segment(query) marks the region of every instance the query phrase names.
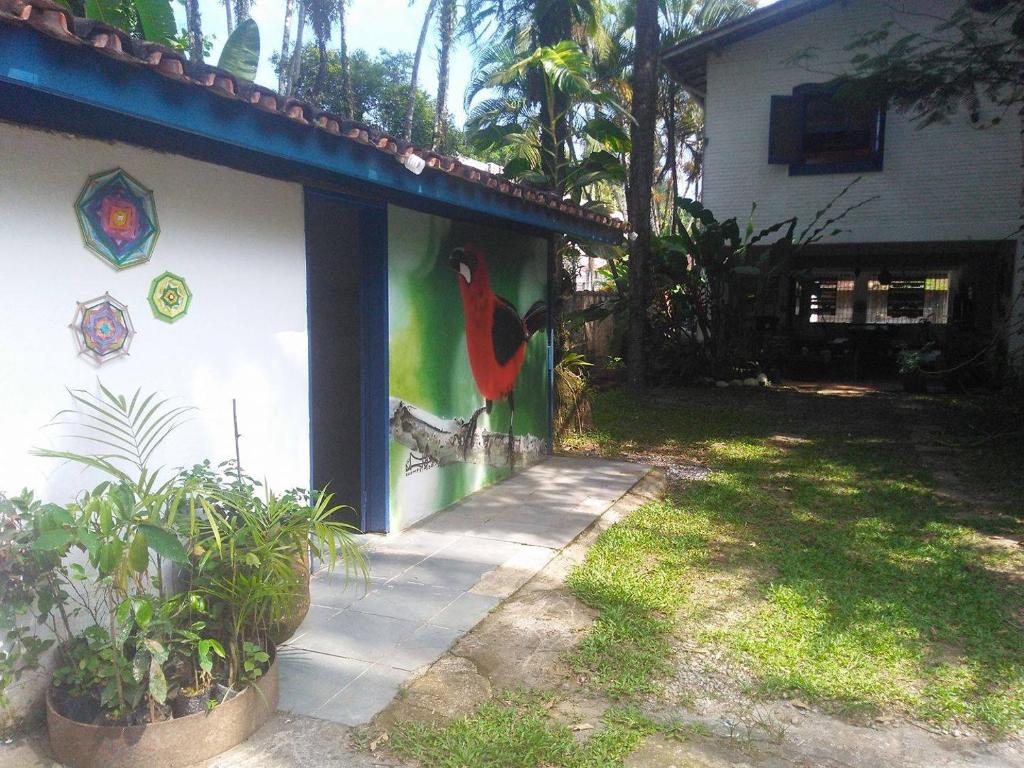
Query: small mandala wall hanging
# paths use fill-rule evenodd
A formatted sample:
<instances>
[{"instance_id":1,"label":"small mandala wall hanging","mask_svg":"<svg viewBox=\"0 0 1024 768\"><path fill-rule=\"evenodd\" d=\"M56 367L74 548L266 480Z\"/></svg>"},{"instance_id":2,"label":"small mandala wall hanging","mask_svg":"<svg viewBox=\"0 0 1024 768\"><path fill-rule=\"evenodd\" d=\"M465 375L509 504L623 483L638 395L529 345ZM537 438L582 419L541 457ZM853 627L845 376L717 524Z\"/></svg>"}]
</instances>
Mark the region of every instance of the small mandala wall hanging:
<instances>
[{"instance_id":1,"label":"small mandala wall hanging","mask_svg":"<svg viewBox=\"0 0 1024 768\"><path fill-rule=\"evenodd\" d=\"M112 297L107 293L100 297L79 303L71 326L80 353L99 365L127 354L135 332L126 306Z\"/></svg>"},{"instance_id":2,"label":"small mandala wall hanging","mask_svg":"<svg viewBox=\"0 0 1024 768\"><path fill-rule=\"evenodd\" d=\"M120 168L89 177L76 202L76 213L86 247L118 270L149 261L152 254L159 231L153 193Z\"/></svg>"},{"instance_id":3,"label":"small mandala wall hanging","mask_svg":"<svg viewBox=\"0 0 1024 768\"><path fill-rule=\"evenodd\" d=\"M170 272L164 272L153 280L151 284L148 299L155 317L169 323L179 320L188 312L192 297L191 292L183 278Z\"/></svg>"}]
</instances>

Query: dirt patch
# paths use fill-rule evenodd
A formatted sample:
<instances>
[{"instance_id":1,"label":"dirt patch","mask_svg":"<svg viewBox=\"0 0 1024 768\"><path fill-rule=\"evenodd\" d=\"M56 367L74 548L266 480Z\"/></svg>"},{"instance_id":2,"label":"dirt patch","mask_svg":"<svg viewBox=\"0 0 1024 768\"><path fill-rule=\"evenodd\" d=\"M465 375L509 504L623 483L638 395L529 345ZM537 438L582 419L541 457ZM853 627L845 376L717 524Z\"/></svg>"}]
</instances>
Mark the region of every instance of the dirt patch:
<instances>
[{"instance_id":1,"label":"dirt patch","mask_svg":"<svg viewBox=\"0 0 1024 768\"><path fill-rule=\"evenodd\" d=\"M491 685L488 679L480 674L476 666L468 659L452 655L445 655L411 685L404 689L386 710L379 715L375 722L375 729L386 729L397 722L412 721L439 724L458 717L472 711L491 696Z\"/></svg>"}]
</instances>

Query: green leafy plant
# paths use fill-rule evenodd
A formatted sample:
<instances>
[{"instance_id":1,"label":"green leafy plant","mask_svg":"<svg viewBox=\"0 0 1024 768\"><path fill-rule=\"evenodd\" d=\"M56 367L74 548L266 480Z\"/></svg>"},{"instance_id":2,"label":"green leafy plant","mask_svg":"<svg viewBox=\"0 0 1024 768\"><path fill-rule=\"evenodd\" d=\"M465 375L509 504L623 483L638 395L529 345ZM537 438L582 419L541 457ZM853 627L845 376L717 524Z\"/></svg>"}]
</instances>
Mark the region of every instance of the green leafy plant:
<instances>
[{"instance_id":1,"label":"green leafy plant","mask_svg":"<svg viewBox=\"0 0 1024 768\"><path fill-rule=\"evenodd\" d=\"M0 493L0 705L7 703L3 692L26 671L37 667L41 655L53 645L53 638L42 639L35 634L34 620L47 621L54 605L63 600L64 595L52 572L60 560L52 554L38 551L32 545L40 534L44 516L43 505L26 489L19 496L9 499Z\"/></svg>"},{"instance_id":2,"label":"green leafy plant","mask_svg":"<svg viewBox=\"0 0 1024 768\"><path fill-rule=\"evenodd\" d=\"M586 371L592 364L587 361L582 354L571 352L564 355L554 369L554 383L557 405L556 428L559 434L574 431L581 431L586 427L590 414L590 390Z\"/></svg>"},{"instance_id":3,"label":"green leafy plant","mask_svg":"<svg viewBox=\"0 0 1024 768\"><path fill-rule=\"evenodd\" d=\"M143 39L169 45L176 44L177 32L173 9L170 0L57 0L76 15L108 24L117 27Z\"/></svg>"},{"instance_id":4,"label":"green leafy plant","mask_svg":"<svg viewBox=\"0 0 1024 768\"><path fill-rule=\"evenodd\" d=\"M333 504L333 495L325 491L312 496L298 488L279 496L269 489L259 494L260 484L238 471L230 461L215 470L207 463L194 467L185 476L202 487L205 502L190 531L190 548L193 560L191 587L208 602L225 648L229 687L245 681L252 671L245 666L252 656L246 650L248 642L265 647L269 641L279 640L277 629L303 601L308 573L308 558L310 554L332 571L340 561L347 574L366 574L365 561L352 536L356 529L334 519L344 507Z\"/></svg>"},{"instance_id":5,"label":"green leafy plant","mask_svg":"<svg viewBox=\"0 0 1024 768\"><path fill-rule=\"evenodd\" d=\"M297 488L279 496L248 477L230 461L214 470L207 460L190 470L168 473L151 465L158 449L192 410L151 394L117 395L100 385L97 396L77 389L69 392L76 407L62 412L55 421L91 450L36 450L37 455L76 463L105 474L107 478L66 505L41 504L28 491L13 499L0 498L0 599L0 693L55 643L60 656L53 679L60 709L84 722L130 724L151 722L172 716L171 698L207 695L216 682L236 691L257 681L271 661L276 628L307 598L310 553L331 569L342 562L347 573L366 572L365 562L352 536L354 529L334 519L343 507L333 504L331 493L310 494ZM37 638L33 619L49 627L55 640ZM73 631L76 616L87 620L82 631Z\"/></svg>"},{"instance_id":6,"label":"green leafy plant","mask_svg":"<svg viewBox=\"0 0 1024 768\"><path fill-rule=\"evenodd\" d=\"M734 217L722 219L696 199L678 198L673 229L652 241L651 293L647 318L645 358L649 368L647 375L652 382L679 382L701 372L725 378L754 375L764 358L764 335L758 325L759 319L775 314L783 275L791 272L802 249L842 232L839 225L847 215L877 198L871 197L843 206L843 202L860 178L848 184L822 206L801 230L795 216L756 230L754 224L755 204L744 226ZM624 316L630 291L627 248L607 248L601 254L607 264L603 272L614 289L607 299L570 315L570 322L589 322L611 316Z\"/></svg>"},{"instance_id":7,"label":"green leafy plant","mask_svg":"<svg viewBox=\"0 0 1024 768\"><path fill-rule=\"evenodd\" d=\"M505 174L569 195L577 202L581 202L584 189L600 182L624 182L625 170L618 154L629 150L629 137L620 122L628 119L628 113L612 92L599 87L589 60L577 42L566 40L551 46L536 47L530 50L507 43L501 43L483 51L467 93L467 106L479 95L490 94L472 107L466 124L472 146L482 151L498 151L505 161ZM579 137L584 153L579 159L568 143L571 120L571 135ZM528 96L537 82L545 96L535 103Z\"/></svg>"}]
</instances>

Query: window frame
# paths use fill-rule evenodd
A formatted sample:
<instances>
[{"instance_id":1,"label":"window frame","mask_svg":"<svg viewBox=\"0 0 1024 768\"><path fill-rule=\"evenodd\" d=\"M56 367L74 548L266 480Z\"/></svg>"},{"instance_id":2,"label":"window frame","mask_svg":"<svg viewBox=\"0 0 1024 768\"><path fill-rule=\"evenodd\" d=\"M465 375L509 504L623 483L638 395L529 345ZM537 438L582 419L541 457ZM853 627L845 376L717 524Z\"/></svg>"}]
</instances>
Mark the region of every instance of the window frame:
<instances>
[{"instance_id":1,"label":"window frame","mask_svg":"<svg viewBox=\"0 0 1024 768\"><path fill-rule=\"evenodd\" d=\"M816 83L800 84L793 88L792 95L799 102L799 128L800 160L788 164L789 176L876 172L884 171L884 147L886 112L884 105L879 106L876 111L876 133L873 148L869 157L822 163L807 163L803 155L803 149L807 128L807 118L808 96L834 95L838 89L835 85Z\"/></svg>"}]
</instances>

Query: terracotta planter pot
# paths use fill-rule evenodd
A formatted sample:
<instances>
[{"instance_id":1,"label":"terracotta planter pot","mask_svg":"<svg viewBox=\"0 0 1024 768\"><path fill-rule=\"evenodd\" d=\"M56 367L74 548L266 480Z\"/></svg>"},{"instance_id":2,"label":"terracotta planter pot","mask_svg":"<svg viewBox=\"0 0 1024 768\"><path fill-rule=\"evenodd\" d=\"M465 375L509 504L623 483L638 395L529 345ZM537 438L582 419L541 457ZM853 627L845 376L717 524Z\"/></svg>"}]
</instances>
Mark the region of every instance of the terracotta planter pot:
<instances>
[{"instance_id":1,"label":"terracotta planter pot","mask_svg":"<svg viewBox=\"0 0 1024 768\"><path fill-rule=\"evenodd\" d=\"M278 660L275 654L269 669L254 685L209 711L140 726L102 726L80 723L65 717L55 709L51 690L47 692L47 722L51 746L57 760L70 768L178 768L206 760L243 742L262 726L277 707L279 695Z\"/></svg>"}]
</instances>

